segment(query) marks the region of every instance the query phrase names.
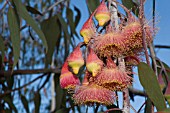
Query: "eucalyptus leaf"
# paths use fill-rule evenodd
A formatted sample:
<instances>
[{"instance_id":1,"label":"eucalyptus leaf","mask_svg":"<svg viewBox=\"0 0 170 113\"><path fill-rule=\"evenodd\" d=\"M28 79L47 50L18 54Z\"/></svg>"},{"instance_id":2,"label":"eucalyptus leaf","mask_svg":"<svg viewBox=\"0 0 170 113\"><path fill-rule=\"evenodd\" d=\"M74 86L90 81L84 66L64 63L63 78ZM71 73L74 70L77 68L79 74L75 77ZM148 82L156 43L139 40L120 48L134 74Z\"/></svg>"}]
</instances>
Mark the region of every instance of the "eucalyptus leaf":
<instances>
[{"instance_id":1,"label":"eucalyptus leaf","mask_svg":"<svg viewBox=\"0 0 170 113\"><path fill-rule=\"evenodd\" d=\"M10 96L8 95L9 96L5 96L1 99L3 100L7 103L12 110L14 110L15 113L18 113L17 109L14 104Z\"/></svg>"},{"instance_id":2,"label":"eucalyptus leaf","mask_svg":"<svg viewBox=\"0 0 170 113\"><path fill-rule=\"evenodd\" d=\"M13 47L14 61L13 68L15 67L19 59L20 53L20 34L19 25L19 21L18 21L19 19L17 15L12 7L9 7L7 16L8 18L8 23L11 37L12 47Z\"/></svg>"},{"instance_id":3,"label":"eucalyptus leaf","mask_svg":"<svg viewBox=\"0 0 170 113\"><path fill-rule=\"evenodd\" d=\"M77 27L78 24L80 20L81 15L80 10L76 7L74 5L74 9L77 13L77 14L75 18L75 26Z\"/></svg>"},{"instance_id":4,"label":"eucalyptus leaf","mask_svg":"<svg viewBox=\"0 0 170 113\"><path fill-rule=\"evenodd\" d=\"M36 9L30 6L26 6L26 9L30 12L34 14L38 14L42 16L44 15L41 13Z\"/></svg>"},{"instance_id":5,"label":"eucalyptus leaf","mask_svg":"<svg viewBox=\"0 0 170 113\"><path fill-rule=\"evenodd\" d=\"M25 96L21 94L21 101L27 113L30 113L29 108L28 101Z\"/></svg>"},{"instance_id":6,"label":"eucalyptus leaf","mask_svg":"<svg viewBox=\"0 0 170 113\"><path fill-rule=\"evenodd\" d=\"M59 14L57 14L59 20L61 24L62 28L64 32L64 37L65 51L65 56L64 58L65 60L68 55L69 53L69 45L71 42L71 38L68 31L68 26L63 17Z\"/></svg>"},{"instance_id":7,"label":"eucalyptus leaf","mask_svg":"<svg viewBox=\"0 0 170 113\"><path fill-rule=\"evenodd\" d=\"M58 23L58 19L57 16L55 16L50 18L46 20L44 20L41 24L41 28L45 36L49 49L47 53L46 54L46 60L45 64L46 66L44 67L47 67L49 63L50 65L52 61L52 56L57 42L60 37L61 30L60 27L61 27L59 21Z\"/></svg>"},{"instance_id":8,"label":"eucalyptus leaf","mask_svg":"<svg viewBox=\"0 0 170 113\"><path fill-rule=\"evenodd\" d=\"M41 40L42 40L44 47L45 45L46 51L47 53L48 49L48 46L44 35L42 31L38 26L38 25L29 14L26 8L22 3L20 0L14 0L14 3L16 7L18 13L25 21L26 19L26 21L35 31L38 35Z\"/></svg>"},{"instance_id":9,"label":"eucalyptus leaf","mask_svg":"<svg viewBox=\"0 0 170 113\"><path fill-rule=\"evenodd\" d=\"M91 13L99 6L100 2L100 0L86 0L90 13Z\"/></svg>"},{"instance_id":10,"label":"eucalyptus leaf","mask_svg":"<svg viewBox=\"0 0 170 113\"><path fill-rule=\"evenodd\" d=\"M133 1L134 0L122 0L122 4L130 10L132 10L132 11L138 18L139 10L139 4L138 3Z\"/></svg>"},{"instance_id":11,"label":"eucalyptus leaf","mask_svg":"<svg viewBox=\"0 0 170 113\"><path fill-rule=\"evenodd\" d=\"M54 77L55 85L56 99L56 104L57 102L56 109L56 110L60 110L61 108L65 108L66 106L65 107L66 103L66 99L65 101L66 95L66 91L62 89L61 89L59 81L59 75L55 75Z\"/></svg>"},{"instance_id":12,"label":"eucalyptus leaf","mask_svg":"<svg viewBox=\"0 0 170 113\"><path fill-rule=\"evenodd\" d=\"M148 96L156 107L158 111L162 111L163 110L166 108L165 100L163 95L159 84L156 76L153 70L145 63L142 62L138 64L138 67L139 79L142 85Z\"/></svg>"},{"instance_id":13,"label":"eucalyptus leaf","mask_svg":"<svg viewBox=\"0 0 170 113\"><path fill-rule=\"evenodd\" d=\"M34 95L34 101L35 109L35 113L39 113L40 111L41 100L41 96L39 92L36 92Z\"/></svg>"},{"instance_id":14,"label":"eucalyptus leaf","mask_svg":"<svg viewBox=\"0 0 170 113\"><path fill-rule=\"evenodd\" d=\"M5 51L5 47L3 39L1 35L0 36L0 49L2 61L1 59L2 63L4 61Z\"/></svg>"},{"instance_id":15,"label":"eucalyptus leaf","mask_svg":"<svg viewBox=\"0 0 170 113\"><path fill-rule=\"evenodd\" d=\"M148 98L147 97L145 108L144 113L152 113L152 103L150 99Z\"/></svg>"}]
</instances>

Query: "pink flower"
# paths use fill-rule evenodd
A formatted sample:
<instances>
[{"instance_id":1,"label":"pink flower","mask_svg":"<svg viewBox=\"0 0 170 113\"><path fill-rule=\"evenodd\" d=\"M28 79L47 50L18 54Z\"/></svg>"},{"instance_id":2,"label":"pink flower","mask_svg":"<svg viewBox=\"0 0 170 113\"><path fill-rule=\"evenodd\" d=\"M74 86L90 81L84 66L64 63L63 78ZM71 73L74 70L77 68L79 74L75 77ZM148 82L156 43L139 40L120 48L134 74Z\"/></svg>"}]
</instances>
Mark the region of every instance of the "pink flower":
<instances>
[{"instance_id":1,"label":"pink flower","mask_svg":"<svg viewBox=\"0 0 170 113\"><path fill-rule=\"evenodd\" d=\"M76 87L75 92L75 94L73 94L73 99L75 103L76 104L80 105L84 104L88 105L92 105L96 103L96 104L111 105L114 103L115 97L115 93L107 89L102 87L103 86L99 86L95 84L90 84L86 86L80 86Z\"/></svg>"},{"instance_id":2,"label":"pink flower","mask_svg":"<svg viewBox=\"0 0 170 113\"><path fill-rule=\"evenodd\" d=\"M120 91L126 88L130 85L131 85L132 81L132 78L129 76L128 76L126 72L118 68L114 62L110 60L107 61L107 66L103 68L100 74L96 77L95 82L99 85L109 89L113 91L116 90L116 91Z\"/></svg>"},{"instance_id":3,"label":"pink flower","mask_svg":"<svg viewBox=\"0 0 170 113\"><path fill-rule=\"evenodd\" d=\"M124 47L126 47L124 43L124 38L120 33L116 32L110 32L108 33L107 33L99 37L97 37L94 43L95 51L101 56L107 57L111 56L116 57L122 56L123 52L123 50L124 52L126 48Z\"/></svg>"}]
</instances>

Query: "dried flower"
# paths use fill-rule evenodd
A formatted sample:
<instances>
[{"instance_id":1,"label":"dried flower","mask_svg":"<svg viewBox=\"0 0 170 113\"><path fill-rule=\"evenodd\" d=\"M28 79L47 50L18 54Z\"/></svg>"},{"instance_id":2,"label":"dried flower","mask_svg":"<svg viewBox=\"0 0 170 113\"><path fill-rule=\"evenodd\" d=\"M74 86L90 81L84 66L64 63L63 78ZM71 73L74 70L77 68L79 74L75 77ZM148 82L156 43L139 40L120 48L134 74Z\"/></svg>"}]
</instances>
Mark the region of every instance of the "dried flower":
<instances>
[{"instance_id":1,"label":"dried flower","mask_svg":"<svg viewBox=\"0 0 170 113\"><path fill-rule=\"evenodd\" d=\"M115 97L115 93L107 89L102 87L95 84L90 84L86 86L78 86L75 90L75 94L73 95L73 99L75 103L76 104L80 105L84 104L88 105L92 105L96 103L96 104L111 105L114 103Z\"/></svg>"},{"instance_id":2,"label":"dried flower","mask_svg":"<svg viewBox=\"0 0 170 113\"><path fill-rule=\"evenodd\" d=\"M103 26L110 20L111 16L111 15L105 3L103 2L106 0L103 0L97 9L95 16L96 19L98 20L99 26Z\"/></svg>"},{"instance_id":3,"label":"dried flower","mask_svg":"<svg viewBox=\"0 0 170 113\"><path fill-rule=\"evenodd\" d=\"M71 72L70 72L68 68L69 68L68 65L67 61L66 60L62 68L60 78L60 84L61 88L68 89L73 88L77 85L80 85L80 81L76 75L75 75Z\"/></svg>"},{"instance_id":4,"label":"dried flower","mask_svg":"<svg viewBox=\"0 0 170 113\"><path fill-rule=\"evenodd\" d=\"M80 44L79 44L70 55L67 59L68 63L68 64L72 69L74 74L78 74L80 67L82 67L84 65L84 61L81 50L80 49Z\"/></svg>"},{"instance_id":5,"label":"dried flower","mask_svg":"<svg viewBox=\"0 0 170 113\"><path fill-rule=\"evenodd\" d=\"M94 78L101 69L103 65L103 63L94 52L90 47L89 49L89 53L86 60L86 65L87 69L91 74L92 72L92 75Z\"/></svg>"}]
</instances>

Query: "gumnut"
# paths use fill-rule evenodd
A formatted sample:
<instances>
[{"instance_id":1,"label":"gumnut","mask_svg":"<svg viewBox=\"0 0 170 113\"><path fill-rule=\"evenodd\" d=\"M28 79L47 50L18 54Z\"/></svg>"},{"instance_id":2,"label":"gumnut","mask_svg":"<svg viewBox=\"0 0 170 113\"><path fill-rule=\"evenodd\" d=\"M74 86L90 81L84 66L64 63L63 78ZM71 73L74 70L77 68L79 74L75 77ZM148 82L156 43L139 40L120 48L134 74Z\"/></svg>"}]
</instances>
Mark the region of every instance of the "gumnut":
<instances>
[{"instance_id":1,"label":"gumnut","mask_svg":"<svg viewBox=\"0 0 170 113\"><path fill-rule=\"evenodd\" d=\"M81 44L77 45L77 46L70 55L67 59L69 67L70 66L71 67L74 74L78 74L80 67L82 67L84 64L84 59L82 55L81 49L80 48Z\"/></svg>"},{"instance_id":2,"label":"gumnut","mask_svg":"<svg viewBox=\"0 0 170 113\"><path fill-rule=\"evenodd\" d=\"M91 74L92 72L92 76L94 77L100 72L102 67L103 67L103 63L94 52L92 48L89 48L89 53L86 60L86 65L87 69Z\"/></svg>"},{"instance_id":3,"label":"gumnut","mask_svg":"<svg viewBox=\"0 0 170 113\"><path fill-rule=\"evenodd\" d=\"M71 72L69 70L68 63L66 60L61 70L60 80L60 84L61 88L68 89L74 89L76 85L80 85L80 81L78 77Z\"/></svg>"},{"instance_id":4,"label":"gumnut","mask_svg":"<svg viewBox=\"0 0 170 113\"><path fill-rule=\"evenodd\" d=\"M89 18L84 24L80 31L80 35L84 38L85 45L86 43L87 45L90 40L95 34L96 30L94 26L93 18L94 14L96 11L96 9L91 15Z\"/></svg>"},{"instance_id":5,"label":"gumnut","mask_svg":"<svg viewBox=\"0 0 170 113\"><path fill-rule=\"evenodd\" d=\"M99 5L95 14L95 18L98 20L99 26L103 26L110 20L111 16L111 15L104 1L106 0L103 0L100 5Z\"/></svg>"}]
</instances>

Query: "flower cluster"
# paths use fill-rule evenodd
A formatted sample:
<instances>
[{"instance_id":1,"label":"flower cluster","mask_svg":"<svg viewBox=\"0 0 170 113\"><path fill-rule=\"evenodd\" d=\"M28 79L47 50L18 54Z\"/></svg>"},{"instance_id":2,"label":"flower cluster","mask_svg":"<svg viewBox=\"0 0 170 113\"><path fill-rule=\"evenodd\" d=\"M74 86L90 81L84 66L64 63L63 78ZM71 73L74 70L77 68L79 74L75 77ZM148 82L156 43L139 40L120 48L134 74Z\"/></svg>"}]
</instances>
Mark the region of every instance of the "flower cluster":
<instances>
[{"instance_id":1,"label":"flower cluster","mask_svg":"<svg viewBox=\"0 0 170 113\"><path fill-rule=\"evenodd\" d=\"M118 30L111 20L111 13L108 8L104 0L103 0L96 10L91 14L90 18L86 21L81 30L80 33L84 39L84 44L80 43L74 50L67 59L64 64L61 71L60 82L62 88L67 89L72 89L74 92L72 96L75 103L79 105L84 104L90 105L97 104L109 105L113 104L116 98L115 91L121 91L131 86L133 79L129 74L133 73L126 69L128 65L133 66L139 64L141 54L143 49L142 38L142 27L138 19L135 18L127 8L120 4L119 5L126 11L128 16L124 16L119 18L119 26ZM146 37L146 43L150 44L152 40L152 34L151 29L149 25L145 25ZM81 84L77 76L82 66L86 66L85 70L83 82ZM118 58L124 58L126 68L123 70L119 63ZM83 58L83 54L80 48L85 45L87 50ZM98 21L98 25L96 27L93 20L93 16Z\"/></svg>"}]
</instances>

